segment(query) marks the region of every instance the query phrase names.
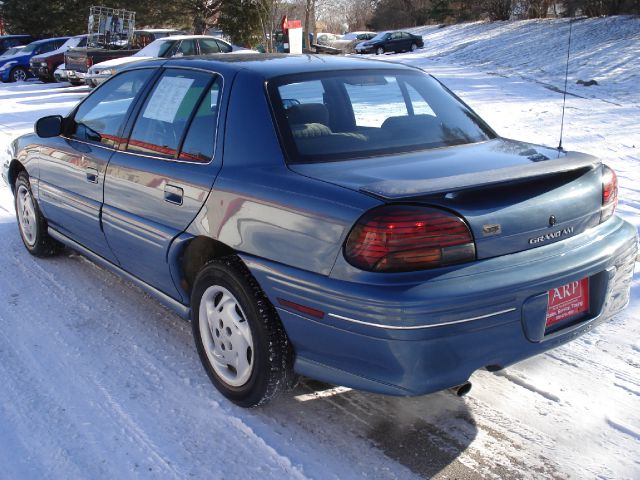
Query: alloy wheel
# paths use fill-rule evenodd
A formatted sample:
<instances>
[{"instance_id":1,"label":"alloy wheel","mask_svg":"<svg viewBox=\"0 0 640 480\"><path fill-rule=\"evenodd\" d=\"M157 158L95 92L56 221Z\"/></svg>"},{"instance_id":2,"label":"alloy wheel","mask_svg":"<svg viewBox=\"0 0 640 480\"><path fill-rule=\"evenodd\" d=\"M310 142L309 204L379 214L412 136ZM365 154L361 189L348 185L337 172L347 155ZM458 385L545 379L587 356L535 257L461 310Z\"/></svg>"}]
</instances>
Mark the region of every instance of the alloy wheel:
<instances>
[{"instance_id":1,"label":"alloy wheel","mask_svg":"<svg viewBox=\"0 0 640 480\"><path fill-rule=\"evenodd\" d=\"M253 354L254 350L253 339L250 328L245 315L236 297L227 289L218 285L213 285L204 292L200 303L199 314L200 330L205 351L210 364L220 379L231 387L239 387L245 384L250 379L254 366Z\"/></svg>"},{"instance_id":2,"label":"alloy wheel","mask_svg":"<svg viewBox=\"0 0 640 480\"><path fill-rule=\"evenodd\" d=\"M13 80L17 82L20 81L26 81L27 77L27 73L22 69L20 68L16 68L12 73Z\"/></svg>"},{"instance_id":3,"label":"alloy wheel","mask_svg":"<svg viewBox=\"0 0 640 480\"><path fill-rule=\"evenodd\" d=\"M17 212L20 230L26 243L31 247L35 246L37 235L37 220L35 210L35 205L31 193L26 186L20 185L17 192Z\"/></svg>"}]
</instances>

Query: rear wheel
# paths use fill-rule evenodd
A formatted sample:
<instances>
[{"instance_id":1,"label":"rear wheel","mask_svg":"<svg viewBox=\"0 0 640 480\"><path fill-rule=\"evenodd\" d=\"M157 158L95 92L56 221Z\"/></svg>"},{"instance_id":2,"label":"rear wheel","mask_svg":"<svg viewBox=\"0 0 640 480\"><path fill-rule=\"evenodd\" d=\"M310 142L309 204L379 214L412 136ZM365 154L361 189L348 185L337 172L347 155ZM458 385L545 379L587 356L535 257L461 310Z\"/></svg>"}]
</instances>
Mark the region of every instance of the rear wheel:
<instances>
[{"instance_id":1,"label":"rear wheel","mask_svg":"<svg viewBox=\"0 0 640 480\"><path fill-rule=\"evenodd\" d=\"M416 51L418 47L417 46L415 43L412 43L410 49L412 52Z\"/></svg>"},{"instance_id":2,"label":"rear wheel","mask_svg":"<svg viewBox=\"0 0 640 480\"><path fill-rule=\"evenodd\" d=\"M376 51L376 55L381 55L385 53L384 48L382 47L377 47Z\"/></svg>"},{"instance_id":3,"label":"rear wheel","mask_svg":"<svg viewBox=\"0 0 640 480\"><path fill-rule=\"evenodd\" d=\"M292 376L292 350L276 311L242 261L237 256L228 256L208 262L198 275L192 293L192 328L197 349L204 367L212 382L222 394L240 406L252 407L264 404L291 384Z\"/></svg>"},{"instance_id":4,"label":"rear wheel","mask_svg":"<svg viewBox=\"0 0 640 480\"><path fill-rule=\"evenodd\" d=\"M10 76L10 82L26 81L28 77L28 73L26 69L22 67L18 66L11 71Z\"/></svg>"},{"instance_id":5,"label":"rear wheel","mask_svg":"<svg viewBox=\"0 0 640 480\"><path fill-rule=\"evenodd\" d=\"M46 220L41 213L32 193L28 176L26 172L21 172L18 176L15 187L15 205L17 220L21 237L26 248L33 256L44 257L53 255L59 252L62 247L61 244L56 241L48 235Z\"/></svg>"}]
</instances>

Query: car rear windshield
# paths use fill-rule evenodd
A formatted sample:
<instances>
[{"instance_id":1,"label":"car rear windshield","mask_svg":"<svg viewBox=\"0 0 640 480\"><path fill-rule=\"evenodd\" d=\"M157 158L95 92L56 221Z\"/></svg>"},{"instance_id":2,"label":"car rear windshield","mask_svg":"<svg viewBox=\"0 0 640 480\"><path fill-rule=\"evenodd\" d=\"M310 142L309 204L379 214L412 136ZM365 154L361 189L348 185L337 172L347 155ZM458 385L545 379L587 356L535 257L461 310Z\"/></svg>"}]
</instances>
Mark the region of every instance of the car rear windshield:
<instances>
[{"instance_id":1,"label":"car rear windshield","mask_svg":"<svg viewBox=\"0 0 640 480\"><path fill-rule=\"evenodd\" d=\"M306 163L361 158L473 143L492 139L496 136L484 122L434 78L422 72L385 70L381 71L353 70L327 73L307 74L286 77L270 82L269 91L289 163Z\"/></svg>"}]
</instances>

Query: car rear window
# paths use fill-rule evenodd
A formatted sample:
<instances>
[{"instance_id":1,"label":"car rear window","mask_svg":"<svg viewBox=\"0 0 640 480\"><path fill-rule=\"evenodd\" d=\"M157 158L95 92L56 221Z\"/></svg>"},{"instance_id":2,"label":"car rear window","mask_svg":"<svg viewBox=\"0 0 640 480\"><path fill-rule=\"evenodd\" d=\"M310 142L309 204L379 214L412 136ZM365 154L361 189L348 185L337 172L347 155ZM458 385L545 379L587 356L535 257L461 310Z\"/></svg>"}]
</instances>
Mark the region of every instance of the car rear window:
<instances>
[{"instance_id":1,"label":"car rear window","mask_svg":"<svg viewBox=\"0 0 640 480\"><path fill-rule=\"evenodd\" d=\"M289 163L305 163L360 158L479 142L496 137L490 128L466 106L436 80L424 73L402 70L352 70L327 73L304 74L279 78L271 81L268 89Z\"/></svg>"}]
</instances>

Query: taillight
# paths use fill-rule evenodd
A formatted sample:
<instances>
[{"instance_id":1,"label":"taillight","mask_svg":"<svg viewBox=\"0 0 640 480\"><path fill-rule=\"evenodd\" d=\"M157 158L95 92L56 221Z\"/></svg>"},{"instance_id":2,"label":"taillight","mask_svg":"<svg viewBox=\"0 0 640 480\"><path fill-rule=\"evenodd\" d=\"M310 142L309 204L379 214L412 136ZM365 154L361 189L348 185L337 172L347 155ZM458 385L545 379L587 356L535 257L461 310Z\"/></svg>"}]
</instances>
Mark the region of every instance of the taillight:
<instances>
[{"instance_id":1,"label":"taillight","mask_svg":"<svg viewBox=\"0 0 640 480\"><path fill-rule=\"evenodd\" d=\"M618 200L618 185L617 176L614 170L603 164L602 185L602 205L600 222L602 223L612 216L617 206Z\"/></svg>"},{"instance_id":2,"label":"taillight","mask_svg":"<svg viewBox=\"0 0 640 480\"><path fill-rule=\"evenodd\" d=\"M91 67L93 63L93 61L91 57L87 57L86 60L86 65L87 69Z\"/></svg>"},{"instance_id":3,"label":"taillight","mask_svg":"<svg viewBox=\"0 0 640 480\"><path fill-rule=\"evenodd\" d=\"M350 233L345 246L345 257L353 265L364 270L380 272L397 272L421 270L475 260L475 246L471 232L465 222L455 215L439 209L407 205L390 205L373 209L364 215L357 223Z\"/></svg>"}]
</instances>

